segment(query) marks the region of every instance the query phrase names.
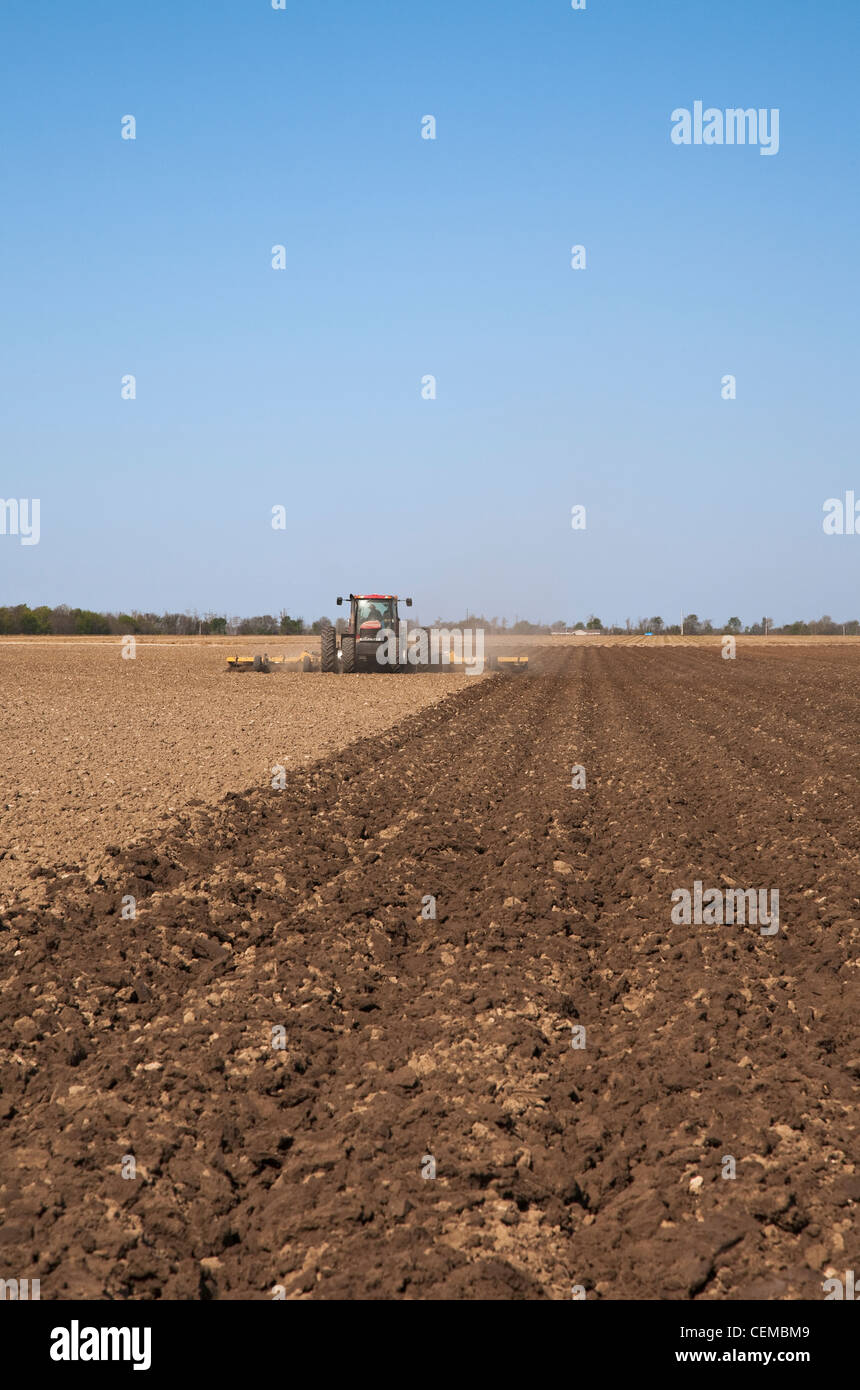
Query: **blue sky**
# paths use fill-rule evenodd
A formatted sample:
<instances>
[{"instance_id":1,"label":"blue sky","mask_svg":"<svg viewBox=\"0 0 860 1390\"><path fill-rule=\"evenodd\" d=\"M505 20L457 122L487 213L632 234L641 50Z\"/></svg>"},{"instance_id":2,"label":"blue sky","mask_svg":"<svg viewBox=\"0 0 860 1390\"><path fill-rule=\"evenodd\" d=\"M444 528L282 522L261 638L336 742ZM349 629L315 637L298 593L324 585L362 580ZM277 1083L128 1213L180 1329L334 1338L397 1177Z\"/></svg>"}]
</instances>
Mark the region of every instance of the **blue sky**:
<instances>
[{"instance_id":1,"label":"blue sky","mask_svg":"<svg viewBox=\"0 0 860 1390\"><path fill-rule=\"evenodd\" d=\"M5 0L0 17L3 219L0 228L0 496L41 498L41 541L34 547L0 535L0 601L124 608L331 614L336 593L390 588L413 595L423 620L475 611L573 621L595 611L607 622L686 610L710 617L860 616L860 536L824 536L822 502L860 484L857 443L858 64L860 7L855 0L589 0L581 13L564 0L288 0L285 12L265 0ZM699 99L714 107L780 108L780 149L673 146L670 113ZM587 270L570 269L571 245L586 245ZM587 506L587 530L571 531L572 505ZM123 374L136 375L137 400L120 399ZM437 140L420 139L422 116L436 116ZM721 379L737 376L737 400L721 399ZM135 115L137 140L119 138L124 115ZM424 375L437 376L437 400L421 399ZM286 271L271 269L275 244L286 246ZM286 530L271 529L276 504L287 507Z\"/></svg>"}]
</instances>

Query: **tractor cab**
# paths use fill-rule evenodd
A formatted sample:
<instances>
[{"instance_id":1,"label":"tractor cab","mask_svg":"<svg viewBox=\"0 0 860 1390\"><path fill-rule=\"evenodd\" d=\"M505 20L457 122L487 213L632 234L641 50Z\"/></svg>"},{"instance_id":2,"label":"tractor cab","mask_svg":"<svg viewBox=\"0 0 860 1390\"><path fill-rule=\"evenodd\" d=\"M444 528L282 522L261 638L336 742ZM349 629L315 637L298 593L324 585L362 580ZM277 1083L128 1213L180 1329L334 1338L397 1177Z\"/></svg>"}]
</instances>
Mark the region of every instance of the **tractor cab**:
<instances>
[{"instance_id":1,"label":"tractor cab","mask_svg":"<svg viewBox=\"0 0 860 1390\"><path fill-rule=\"evenodd\" d=\"M386 628L395 630L397 622L397 600L392 596L370 595L368 596L356 596L354 600L354 629L357 634L376 635Z\"/></svg>"}]
</instances>

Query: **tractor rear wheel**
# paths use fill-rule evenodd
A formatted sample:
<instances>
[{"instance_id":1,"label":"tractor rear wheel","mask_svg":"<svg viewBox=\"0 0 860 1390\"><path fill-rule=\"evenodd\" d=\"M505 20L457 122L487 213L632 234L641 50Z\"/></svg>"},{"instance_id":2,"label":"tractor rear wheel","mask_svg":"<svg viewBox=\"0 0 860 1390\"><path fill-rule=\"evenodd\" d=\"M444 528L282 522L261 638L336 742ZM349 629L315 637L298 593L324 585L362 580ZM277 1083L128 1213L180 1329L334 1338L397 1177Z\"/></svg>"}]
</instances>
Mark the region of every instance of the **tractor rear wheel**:
<instances>
[{"instance_id":1,"label":"tractor rear wheel","mask_svg":"<svg viewBox=\"0 0 860 1390\"><path fill-rule=\"evenodd\" d=\"M341 646L342 660L342 669L344 674L353 674L356 670L356 640L354 636L343 635Z\"/></svg>"},{"instance_id":2,"label":"tractor rear wheel","mask_svg":"<svg viewBox=\"0 0 860 1390\"><path fill-rule=\"evenodd\" d=\"M337 636L335 628L329 624L321 628L321 671L329 673L338 672Z\"/></svg>"}]
</instances>

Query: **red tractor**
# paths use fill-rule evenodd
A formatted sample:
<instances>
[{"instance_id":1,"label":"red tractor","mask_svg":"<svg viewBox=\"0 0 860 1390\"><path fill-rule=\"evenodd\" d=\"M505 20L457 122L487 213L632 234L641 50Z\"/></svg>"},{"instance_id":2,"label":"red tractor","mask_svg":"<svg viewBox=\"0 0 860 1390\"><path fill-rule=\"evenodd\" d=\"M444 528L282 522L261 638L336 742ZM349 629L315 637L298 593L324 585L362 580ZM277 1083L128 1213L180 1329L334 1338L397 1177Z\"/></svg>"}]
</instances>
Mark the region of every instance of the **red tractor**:
<instances>
[{"instance_id":1,"label":"red tractor","mask_svg":"<svg viewBox=\"0 0 860 1390\"><path fill-rule=\"evenodd\" d=\"M390 659L392 652L399 658L401 651L400 641L401 623L405 626L407 620L400 618L398 610L398 596L390 594L349 594L350 615L347 627L340 637L339 648L337 630L329 624L323 627L321 637L321 668L323 672L342 672L346 674L362 671L395 671L407 668ZM412 598L405 598L405 607L412 607ZM343 596L336 599L338 607L344 603Z\"/></svg>"}]
</instances>

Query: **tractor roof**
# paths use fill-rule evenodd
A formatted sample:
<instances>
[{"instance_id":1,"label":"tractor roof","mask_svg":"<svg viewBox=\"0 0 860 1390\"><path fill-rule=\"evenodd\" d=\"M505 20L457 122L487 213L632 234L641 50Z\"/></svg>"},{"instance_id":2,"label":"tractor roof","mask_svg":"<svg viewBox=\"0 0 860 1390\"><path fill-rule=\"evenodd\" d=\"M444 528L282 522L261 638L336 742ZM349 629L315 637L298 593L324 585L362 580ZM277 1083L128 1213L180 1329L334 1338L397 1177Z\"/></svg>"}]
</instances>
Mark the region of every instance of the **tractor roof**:
<instances>
[{"instance_id":1,"label":"tractor roof","mask_svg":"<svg viewBox=\"0 0 860 1390\"><path fill-rule=\"evenodd\" d=\"M358 599L392 599L398 597L393 594L387 594L373 593L371 594L356 594L352 596Z\"/></svg>"}]
</instances>

